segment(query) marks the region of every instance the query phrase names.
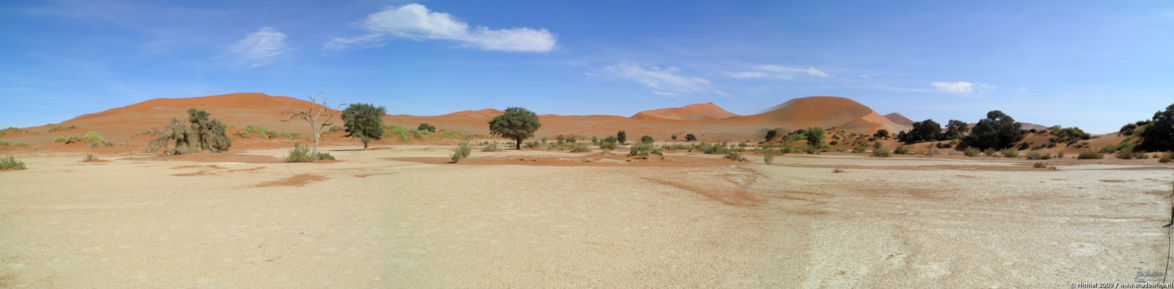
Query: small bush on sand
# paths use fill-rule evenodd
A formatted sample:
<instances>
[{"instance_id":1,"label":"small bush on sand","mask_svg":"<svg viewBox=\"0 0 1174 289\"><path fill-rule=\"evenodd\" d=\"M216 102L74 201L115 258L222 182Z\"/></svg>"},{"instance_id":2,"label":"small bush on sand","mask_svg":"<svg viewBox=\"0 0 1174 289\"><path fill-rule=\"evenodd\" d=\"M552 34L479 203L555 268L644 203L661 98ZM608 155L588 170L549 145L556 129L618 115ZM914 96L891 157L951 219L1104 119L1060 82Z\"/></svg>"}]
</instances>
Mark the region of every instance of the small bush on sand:
<instances>
[{"instance_id":1,"label":"small bush on sand","mask_svg":"<svg viewBox=\"0 0 1174 289\"><path fill-rule=\"evenodd\" d=\"M83 141L90 143L106 143L106 140L102 137L100 133L96 131L88 131L82 138Z\"/></svg>"},{"instance_id":2,"label":"small bush on sand","mask_svg":"<svg viewBox=\"0 0 1174 289\"><path fill-rule=\"evenodd\" d=\"M999 152L992 148L988 148L983 151L983 153L987 156L992 156L990 157L997 156L995 155Z\"/></svg>"},{"instance_id":3,"label":"small bush on sand","mask_svg":"<svg viewBox=\"0 0 1174 289\"><path fill-rule=\"evenodd\" d=\"M0 159L0 170L7 170L11 169L16 170L22 170L26 168L24 162L16 160L13 156L9 156L9 158L5 159Z\"/></svg>"},{"instance_id":4,"label":"small bush on sand","mask_svg":"<svg viewBox=\"0 0 1174 289\"><path fill-rule=\"evenodd\" d=\"M569 151L574 152L587 152L592 150L584 143L576 143L572 149Z\"/></svg>"},{"instance_id":5,"label":"small bush on sand","mask_svg":"<svg viewBox=\"0 0 1174 289\"><path fill-rule=\"evenodd\" d=\"M455 163L459 162L460 160L468 157L471 153L471 146L466 142L462 142L464 143L459 144L453 155L451 157L452 162Z\"/></svg>"},{"instance_id":6,"label":"small bush on sand","mask_svg":"<svg viewBox=\"0 0 1174 289\"><path fill-rule=\"evenodd\" d=\"M483 147L481 151L484 152L495 152L500 151L500 149L496 141L494 141Z\"/></svg>"},{"instance_id":7,"label":"small bush on sand","mask_svg":"<svg viewBox=\"0 0 1174 289\"><path fill-rule=\"evenodd\" d=\"M973 147L971 147L964 150L964 155L968 156L969 157L974 157L980 154L982 152L978 149Z\"/></svg>"},{"instance_id":8,"label":"small bush on sand","mask_svg":"<svg viewBox=\"0 0 1174 289\"><path fill-rule=\"evenodd\" d=\"M1047 169L1052 170L1058 170L1055 166L1044 162L1036 162L1033 164L1033 168Z\"/></svg>"},{"instance_id":9,"label":"small bush on sand","mask_svg":"<svg viewBox=\"0 0 1174 289\"><path fill-rule=\"evenodd\" d=\"M1030 152L1026 155L1026 159L1031 160L1045 160L1050 159L1051 155L1049 154L1042 154L1038 152Z\"/></svg>"},{"instance_id":10,"label":"small bush on sand","mask_svg":"<svg viewBox=\"0 0 1174 289\"><path fill-rule=\"evenodd\" d=\"M640 141L641 143L650 144L654 143L654 139L650 136L649 135L645 135L641 137Z\"/></svg>"},{"instance_id":11,"label":"small bush on sand","mask_svg":"<svg viewBox=\"0 0 1174 289\"><path fill-rule=\"evenodd\" d=\"M772 154L768 154L764 156L764 163L770 165L768 164L772 164L774 159L774 155Z\"/></svg>"},{"instance_id":12,"label":"small bush on sand","mask_svg":"<svg viewBox=\"0 0 1174 289\"><path fill-rule=\"evenodd\" d=\"M1103 155L1099 153L1091 151L1084 151L1080 152L1077 158L1080 159L1102 159Z\"/></svg>"},{"instance_id":13,"label":"small bush on sand","mask_svg":"<svg viewBox=\"0 0 1174 289\"><path fill-rule=\"evenodd\" d=\"M1058 159L1063 159L1064 157L1064 153L1062 152L1057 152L1056 157Z\"/></svg>"},{"instance_id":14,"label":"small bush on sand","mask_svg":"<svg viewBox=\"0 0 1174 289\"><path fill-rule=\"evenodd\" d=\"M909 153L909 149L907 146L903 145L899 145L899 146L895 148L894 153L899 154L907 154Z\"/></svg>"},{"instance_id":15,"label":"small bush on sand","mask_svg":"<svg viewBox=\"0 0 1174 289\"><path fill-rule=\"evenodd\" d=\"M95 154L89 153L84 157L83 161L87 161L86 162L98 160L99 158L94 155Z\"/></svg>"},{"instance_id":16,"label":"small bush on sand","mask_svg":"<svg viewBox=\"0 0 1174 289\"><path fill-rule=\"evenodd\" d=\"M739 154L738 152L731 151L726 154L725 158L728 159L735 161L747 161L747 159Z\"/></svg>"},{"instance_id":17,"label":"small bush on sand","mask_svg":"<svg viewBox=\"0 0 1174 289\"><path fill-rule=\"evenodd\" d=\"M422 123L418 125L417 130L422 131L436 132L436 127L426 123Z\"/></svg>"},{"instance_id":18,"label":"small bush on sand","mask_svg":"<svg viewBox=\"0 0 1174 289\"><path fill-rule=\"evenodd\" d=\"M1121 159L1131 159L1135 157L1135 156L1132 150L1119 150L1115 155L1116 158Z\"/></svg>"},{"instance_id":19,"label":"small bush on sand","mask_svg":"<svg viewBox=\"0 0 1174 289\"><path fill-rule=\"evenodd\" d=\"M601 142L599 146L601 149L612 150L616 149L617 144L613 141L603 141L605 142Z\"/></svg>"},{"instance_id":20,"label":"small bush on sand","mask_svg":"<svg viewBox=\"0 0 1174 289\"><path fill-rule=\"evenodd\" d=\"M314 162L320 160L334 160L335 158L327 152L319 152L315 154L310 154L310 148L306 146L303 146L299 143L295 143L294 149L290 151L288 156L283 160L290 163L309 162Z\"/></svg>"},{"instance_id":21,"label":"small bush on sand","mask_svg":"<svg viewBox=\"0 0 1174 289\"><path fill-rule=\"evenodd\" d=\"M872 156L875 157L890 157L891 154L889 150L883 148L873 149Z\"/></svg>"},{"instance_id":22,"label":"small bush on sand","mask_svg":"<svg viewBox=\"0 0 1174 289\"><path fill-rule=\"evenodd\" d=\"M1013 149L1005 149L1001 151L1000 152L1003 157L1011 158L1014 158L1018 156L1018 151Z\"/></svg>"},{"instance_id":23,"label":"small bush on sand","mask_svg":"<svg viewBox=\"0 0 1174 289\"><path fill-rule=\"evenodd\" d=\"M833 173L843 173L846 171L844 170L839 168L835 168L833 171Z\"/></svg>"},{"instance_id":24,"label":"small bush on sand","mask_svg":"<svg viewBox=\"0 0 1174 289\"><path fill-rule=\"evenodd\" d=\"M1159 159L1159 163L1168 163L1172 161L1173 158L1174 160L1174 152L1173 152L1162 155Z\"/></svg>"},{"instance_id":25,"label":"small bush on sand","mask_svg":"<svg viewBox=\"0 0 1174 289\"><path fill-rule=\"evenodd\" d=\"M852 151L854 153L862 153L866 152L866 147L862 146L864 145L860 145L855 147L854 147Z\"/></svg>"},{"instance_id":26,"label":"small bush on sand","mask_svg":"<svg viewBox=\"0 0 1174 289\"><path fill-rule=\"evenodd\" d=\"M697 137L693 134L689 133L690 134L686 134L685 139L687 141L697 141Z\"/></svg>"}]
</instances>

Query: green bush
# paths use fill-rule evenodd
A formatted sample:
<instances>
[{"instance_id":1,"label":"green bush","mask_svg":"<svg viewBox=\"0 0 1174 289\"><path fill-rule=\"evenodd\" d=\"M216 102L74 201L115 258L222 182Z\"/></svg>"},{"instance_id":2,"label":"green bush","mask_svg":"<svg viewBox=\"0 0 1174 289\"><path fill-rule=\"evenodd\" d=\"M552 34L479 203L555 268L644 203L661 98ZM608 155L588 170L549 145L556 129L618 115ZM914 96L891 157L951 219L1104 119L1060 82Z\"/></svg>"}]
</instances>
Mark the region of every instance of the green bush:
<instances>
[{"instance_id":1,"label":"green bush","mask_svg":"<svg viewBox=\"0 0 1174 289\"><path fill-rule=\"evenodd\" d=\"M423 131L436 132L436 127L426 123L421 123L417 128L418 131Z\"/></svg>"},{"instance_id":2,"label":"green bush","mask_svg":"<svg viewBox=\"0 0 1174 289\"><path fill-rule=\"evenodd\" d=\"M1132 150L1119 150L1115 155L1116 158L1121 159L1131 159L1135 157L1135 156Z\"/></svg>"},{"instance_id":3,"label":"green bush","mask_svg":"<svg viewBox=\"0 0 1174 289\"><path fill-rule=\"evenodd\" d=\"M184 125L177 119L173 118L172 122L161 131L159 137L148 143L151 151L163 150L168 154L181 154L208 150L214 152L227 151L231 145L231 141L225 132L226 126L218 120L210 118L210 114L205 111L192 108L188 110L190 127Z\"/></svg>"},{"instance_id":4,"label":"green bush","mask_svg":"<svg viewBox=\"0 0 1174 289\"><path fill-rule=\"evenodd\" d=\"M650 136L649 135L645 135L641 137L640 142L646 144L650 144L654 143L654 139Z\"/></svg>"},{"instance_id":5,"label":"green bush","mask_svg":"<svg viewBox=\"0 0 1174 289\"><path fill-rule=\"evenodd\" d=\"M857 145L859 146L855 146L852 150L853 153L862 153L866 152L866 147L865 147L862 145Z\"/></svg>"},{"instance_id":6,"label":"green bush","mask_svg":"<svg viewBox=\"0 0 1174 289\"><path fill-rule=\"evenodd\" d=\"M501 150L498 146L498 142L494 141L483 147L481 151L484 152L496 152Z\"/></svg>"},{"instance_id":7,"label":"green bush","mask_svg":"<svg viewBox=\"0 0 1174 289\"><path fill-rule=\"evenodd\" d=\"M612 150L616 149L617 145L615 141L608 141L604 140L606 141L601 142L599 146L601 149Z\"/></svg>"},{"instance_id":8,"label":"green bush","mask_svg":"<svg viewBox=\"0 0 1174 289\"><path fill-rule=\"evenodd\" d=\"M688 134L686 134L685 139L687 141L696 141L698 140L696 136L694 134L690 133Z\"/></svg>"},{"instance_id":9,"label":"green bush","mask_svg":"<svg viewBox=\"0 0 1174 289\"><path fill-rule=\"evenodd\" d=\"M471 153L471 146L466 142L461 142L458 146L453 155L451 155L451 159L453 163L458 163L462 159L467 158Z\"/></svg>"},{"instance_id":10,"label":"green bush","mask_svg":"<svg viewBox=\"0 0 1174 289\"><path fill-rule=\"evenodd\" d=\"M697 150L698 150L705 154L724 154L729 152L729 151L724 144L710 144L703 142L697 146Z\"/></svg>"},{"instance_id":11,"label":"green bush","mask_svg":"<svg viewBox=\"0 0 1174 289\"><path fill-rule=\"evenodd\" d=\"M626 143L627 137L626 131L622 130L620 130L619 132L618 130L616 137L619 143L622 144Z\"/></svg>"},{"instance_id":12,"label":"green bush","mask_svg":"<svg viewBox=\"0 0 1174 289\"><path fill-rule=\"evenodd\" d=\"M768 164L772 164L774 159L774 155L772 154L766 154L764 157L764 163L770 165Z\"/></svg>"},{"instance_id":13,"label":"green bush","mask_svg":"<svg viewBox=\"0 0 1174 289\"><path fill-rule=\"evenodd\" d=\"M569 151L574 152L587 152L592 150L586 145L587 144L582 143L576 143L572 149Z\"/></svg>"},{"instance_id":14,"label":"green bush","mask_svg":"<svg viewBox=\"0 0 1174 289\"><path fill-rule=\"evenodd\" d=\"M8 157L10 158L4 159L0 158L0 170L9 170L7 169L21 170L26 169L25 163L21 161L17 160L12 156Z\"/></svg>"},{"instance_id":15,"label":"green bush","mask_svg":"<svg viewBox=\"0 0 1174 289\"><path fill-rule=\"evenodd\" d=\"M1031 160L1046 160L1051 158L1050 154L1042 154L1038 152L1030 152L1026 154L1026 159Z\"/></svg>"},{"instance_id":16,"label":"green bush","mask_svg":"<svg viewBox=\"0 0 1174 289\"><path fill-rule=\"evenodd\" d=\"M1057 170L1057 168L1053 165L1043 162L1036 162L1033 164L1033 168L1040 168L1053 170Z\"/></svg>"},{"instance_id":17,"label":"green bush","mask_svg":"<svg viewBox=\"0 0 1174 289\"><path fill-rule=\"evenodd\" d=\"M747 161L746 157L741 156L738 152L735 152L731 151L726 154L725 158L728 159L735 161Z\"/></svg>"},{"instance_id":18,"label":"green bush","mask_svg":"<svg viewBox=\"0 0 1174 289\"><path fill-rule=\"evenodd\" d=\"M50 132L66 131L78 128L76 125L71 125L67 126L55 126L48 131Z\"/></svg>"},{"instance_id":19,"label":"green bush","mask_svg":"<svg viewBox=\"0 0 1174 289\"><path fill-rule=\"evenodd\" d=\"M983 151L983 153L987 156L997 156L995 155L999 152L992 148L988 148Z\"/></svg>"},{"instance_id":20,"label":"green bush","mask_svg":"<svg viewBox=\"0 0 1174 289\"><path fill-rule=\"evenodd\" d=\"M106 143L106 140L102 137L100 133L96 131L88 131L82 138L82 140L89 143L96 143L100 144L102 143Z\"/></svg>"},{"instance_id":21,"label":"green bush","mask_svg":"<svg viewBox=\"0 0 1174 289\"><path fill-rule=\"evenodd\" d=\"M1013 149L1003 149L1005 150L1000 151L1001 155L1004 157L1010 158L1014 158L1018 156L1018 151Z\"/></svg>"},{"instance_id":22,"label":"green bush","mask_svg":"<svg viewBox=\"0 0 1174 289\"><path fill-rule=\"evenodd\" d=\"M970 147L964 150L964 155L968 156L969 157L974 157L980 154L981 152L978 148Z\"/></svg>"},{"instance_id":23,"label":"green bush","mask_svg":"<svg viewBox=\"0 0 1174 289\"><path fill-rule=\"evenodd\" d=\"M294 149L289 152L288 156L283 159L286 162L292 163L309 162L315 162L319 160L334 160L335 158L327 152L319 152L311 155L309 146L303 146L299 143L295 143Z\"/></svg>"},{"instance_id":24,"label":"green bush","mask_svg":"<svg viewBox=\"0 0 1174 289\"><path fill-rule=\"evenodd\" d=\"M819 127L812 127L804 131L804 135L810 146L818 147L822 146L824 137L824 129Z\"/></svg>"},{"instance_id":25,"label":"green bush","mask_svg":"<svg viewBox=\"0 0 1174 289\"><path fill-rule=\"evenodd\" d=\"M1100 153L1091 151L1083 151L1078 154L1078 159L1102 159L1103 157L1104 156Z\"/></svg>"},{"instance_id":26,"label":"green bush","mask_svg":"<svg viewBox=\"0 0 1174 289\"><path fill-rule=\"evenodd\" d=\"M84 157L83 161L89 162L90 161L98 160L99 158L94 155L95 154L89 153Z\"/></svg>"},{"instance_id":27,"label":"green bush","mask_svg":"<svg viewBox=\"0 0 1174 289\"><path fill-rule=\"evenodd\" d=\"M1064 153L1062 152L1057 152L1056 157L1058 159L1063 159L1064 157Z\"/></svg>"},{"instance_id":28,"label":"green bush","mask_svg":"<svg viewBox=\"0 0 1174 289\"><path fill-rule=\"evenodd\" d=\"M628 156L636 156L642 158L647 158L650 154L654 154L663 157L663 153L658 149L654 148L651 144L643 143L634 144L630 149Z\"/></svg>"},{"instance_id":29,"label":"green bush","mask_svg":"<svg viewBox=\"0 0 1174 289\"><path fill-rule=\"evenodd\" d=\"M909 153L909 149L907 146L903 145L899 145L899 146L895 148L894 153L897 154L907 154Z\"/></svg>"},{"instance_id":30,"label":"green bush","mask_svg":"<svg viewBox=\"0 0 1174 289\"><path fill-rule=\"evenodd\" d=\"M891 154L889 150L882 148L877 148L879 149L874 149L872 152L872 156L875 157L890 157Z\"/></svg>"}]
</instances>

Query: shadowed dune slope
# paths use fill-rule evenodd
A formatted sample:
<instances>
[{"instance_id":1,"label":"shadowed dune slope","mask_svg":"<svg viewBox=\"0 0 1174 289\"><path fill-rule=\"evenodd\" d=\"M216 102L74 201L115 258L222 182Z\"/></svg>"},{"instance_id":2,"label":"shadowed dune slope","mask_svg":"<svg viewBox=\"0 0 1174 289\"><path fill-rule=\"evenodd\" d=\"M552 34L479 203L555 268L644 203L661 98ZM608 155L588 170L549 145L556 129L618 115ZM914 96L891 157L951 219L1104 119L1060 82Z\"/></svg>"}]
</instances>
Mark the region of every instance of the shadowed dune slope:
<instances>
[{"instance_id":1,"label":"shadowed dune slope","mask_svg":"<svg viewBox=\"0 0 1174 289\"><path fill-rule=\"evenodd\" d=\"M891 113L884 116L885 118L899 125L912 126L914 121L899 113Z\"/></svg>"}]
</instances>

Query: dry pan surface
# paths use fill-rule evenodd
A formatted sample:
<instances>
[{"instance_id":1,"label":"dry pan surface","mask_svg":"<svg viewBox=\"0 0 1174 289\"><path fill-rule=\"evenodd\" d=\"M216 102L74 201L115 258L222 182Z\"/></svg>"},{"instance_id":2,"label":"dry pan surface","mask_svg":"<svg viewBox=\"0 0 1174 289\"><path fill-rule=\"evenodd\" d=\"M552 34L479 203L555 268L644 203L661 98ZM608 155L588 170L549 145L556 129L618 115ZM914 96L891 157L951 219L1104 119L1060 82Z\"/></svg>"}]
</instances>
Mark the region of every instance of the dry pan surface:
<instances>
[{"instance_id":1,"label":"dry pan surface","mask_svg":"<svg viewBox=\"0 0 1174 289\"><path fill-rule=\"evenodd\" d=\"M781 156L771 165L729 162L702 166L555 166L505 162L520 155L540 158L550 152L474 152L472 158L502 159L453 165L395 160L446 157L452 147L398 146L383 150L334 150L338 163L296 164L189 159L165 160L107 156L107 162L83 163L75 154L17 156L28 164L28 170L0 172L0 288L718 288L1038 288L1069 288L1073 282L1134 282L1138 272L1164 271L1168 236L1162 225L1169 221L1170 167L1087 165L1061 166L1058 171L1021 169L1031 163L1006 161L875 158L851 156ZM668 154L668 159L717 158L703 155ZM280 156L284 150L246 152L253 155ZM830 167L854 165L838 174Z\"/></svg>"}]
</instances>

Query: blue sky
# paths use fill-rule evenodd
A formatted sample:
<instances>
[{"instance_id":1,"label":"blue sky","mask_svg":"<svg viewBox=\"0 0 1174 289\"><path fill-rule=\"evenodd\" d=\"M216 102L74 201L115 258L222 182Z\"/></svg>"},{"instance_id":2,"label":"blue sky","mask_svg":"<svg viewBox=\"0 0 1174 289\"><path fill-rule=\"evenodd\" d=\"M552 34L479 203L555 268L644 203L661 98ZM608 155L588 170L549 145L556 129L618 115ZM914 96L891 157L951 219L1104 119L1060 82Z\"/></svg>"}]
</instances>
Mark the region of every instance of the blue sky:
<instances>
[{"instance_id":1,"label":"blue sky","mask_svg":"<svg viewBox=\"0 0 1174 289\"><path fill-rule=\"evenodd\" d=\"M630 115L642 110L711 102L739 114L754 114L795 97L828 95L850 97L883 114L897 111L917 121L931 118L940 123L952 118L975 122L989 110L1000 109L1020 121L1081 127L1095 133L1116 131L1122 124L1147 118L1174 101L1174 2L1166 1L857 1L402 1L357 1L338 4L325 1L72 1L17 1L0 2L0 126L32 126L60 122L75 116L162 97L173 98L244 92L300 97L321 91L334 103L366 102L385 106L390 114L437 115L461 110L523 106L539 113Z\"/></svg>"}]
</instances>

